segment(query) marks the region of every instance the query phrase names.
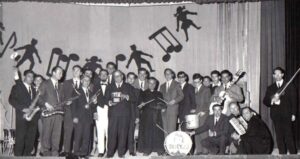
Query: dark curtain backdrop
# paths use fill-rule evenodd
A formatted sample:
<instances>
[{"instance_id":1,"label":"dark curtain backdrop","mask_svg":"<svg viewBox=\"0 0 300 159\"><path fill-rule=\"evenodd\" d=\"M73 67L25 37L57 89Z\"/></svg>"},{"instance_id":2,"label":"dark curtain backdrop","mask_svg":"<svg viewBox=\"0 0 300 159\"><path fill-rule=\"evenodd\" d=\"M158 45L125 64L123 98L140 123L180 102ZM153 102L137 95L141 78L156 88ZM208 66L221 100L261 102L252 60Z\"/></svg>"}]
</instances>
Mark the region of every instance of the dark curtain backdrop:
<instances>
[{"instance_id":1,"label":"dark curtain backdrop","mask_svg":"<svg viewBox=\"0 0 300 159\"><path fill-rule=\"evenodd\" d=\"M290 78L296 71L300 66L300 13L300 1L298 0L286 0L286 12L285 10L286 16L286 63L287 77ZM295 123L295 131L297 135L296 137L298 142L298 148L300 148L300 124L299 120L300 114L300 103L298 99L298 112L297 118L298 117L297 123ZM298 98L299 100L300 98L300 75L298 75L294 81L293 84L297 87L298 93Z\"/></svg>"},{"instance_id":2,"label":"dark curtain backdrop","mask_svg":"<svg viewBox=\"0 0 300 159\"><path fill-rule=\"evenodd\" d=\"M262 119L266 122L270 129L273 135L274 139L275 139L274 133L274 129L270 117L270 110L262 103L266 90L267 86L273 83L272 74L272 69L278 66L285 68L285 0L278 0L276 1L265 1L261 2L261 56L260 91L260 112Z\"/></svg>"}]
</instances>

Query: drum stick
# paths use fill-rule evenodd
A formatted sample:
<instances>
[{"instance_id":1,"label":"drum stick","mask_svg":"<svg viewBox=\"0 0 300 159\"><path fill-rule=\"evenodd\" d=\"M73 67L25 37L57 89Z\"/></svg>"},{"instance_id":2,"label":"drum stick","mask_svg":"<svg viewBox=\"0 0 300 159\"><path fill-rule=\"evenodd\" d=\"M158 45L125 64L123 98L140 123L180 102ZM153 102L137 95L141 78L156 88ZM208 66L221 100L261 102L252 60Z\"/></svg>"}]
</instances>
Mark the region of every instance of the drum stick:
<instances>
[{"instance_id":1,"label":"drum stick","mask_svg":"<svg viewBox=\"0 0 300 159\"><path fill-rule=\"evenodd\" d=\"M166 132L162 127L159 127L161 126L156 123L156 126L165 133L168 134L167 130Z\"/></svg>"},{"instance_id":2,"label":"drum stick","mask_svg":"<svg viewBox=\"0 0 300 159\"><path fill-rule=\"evenodd\" d=\"M144 103L142 103L136 107L138 107L141 108L147 104L148 104L155 100L156 99L152 99Z\"/></svg>"},{"instance_id":3,"label":"drum stick","mask_svg":"<svg viewBox=\"0 0 300 159\"><path fill-rule=\"evenodd\" d=\"M159 99L167 104L168 102L163 99L162 99L158 97L158 99Z\"/></svg>"}]
</instances>

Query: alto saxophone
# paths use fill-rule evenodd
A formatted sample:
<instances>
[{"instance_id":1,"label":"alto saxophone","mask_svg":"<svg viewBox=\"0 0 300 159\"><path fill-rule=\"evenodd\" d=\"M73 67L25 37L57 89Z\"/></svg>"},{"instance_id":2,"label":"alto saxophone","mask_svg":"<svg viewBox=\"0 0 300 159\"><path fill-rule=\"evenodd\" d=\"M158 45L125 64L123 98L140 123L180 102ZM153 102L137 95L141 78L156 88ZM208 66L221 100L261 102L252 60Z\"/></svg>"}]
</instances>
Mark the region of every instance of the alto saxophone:
<instances>
[{"instance_id":1,"label":"alto saxophone","mask_svg":"<svg viewBox=\"0 0 300 159\"><path fill-rule=\"evenodd\" d=\"M28 121L31 121L34 116L40 109L41 108L37 107L35 109L35 107L40 95L40 94L39 92L29 107L29 112L28 112L24 114L24 118Z\"/></svg>"}]
</instances>

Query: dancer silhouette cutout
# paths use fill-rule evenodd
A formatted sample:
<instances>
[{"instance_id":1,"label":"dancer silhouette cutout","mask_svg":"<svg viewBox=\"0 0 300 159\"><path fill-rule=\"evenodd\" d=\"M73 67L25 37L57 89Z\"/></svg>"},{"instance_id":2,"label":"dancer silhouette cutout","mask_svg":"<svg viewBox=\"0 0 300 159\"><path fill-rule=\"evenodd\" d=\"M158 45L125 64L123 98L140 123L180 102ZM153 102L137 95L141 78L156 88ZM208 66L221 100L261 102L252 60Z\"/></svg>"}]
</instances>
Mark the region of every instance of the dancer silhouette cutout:
<instances>
[{"instance_id":1,"label":"dancer silhouette cutout","mask_svg":"<svg viewBox=\"0 0 300 159\"><path fill-rule=\"evenodd\" d=\"M31 44L30 44L17 48L13 50L16 51L25 49L25 52L21 59L18 63L16 67L18 67L23 64L26 60L29 60L30 62L30 66L29 70L32 70L35 64L33 56L35 53L39 61L39 63L43 63L42 62L38 53L38 51L35 46L38 42L37 40L33 38L31 41Z\"/></svg>"},{"instance_id":2,"label":"dancer silhouette cutout","mask_svg":"<svg viewBox=\"0 0 300 159\"><path fill-rule=\"evenodd\" d=\"M3 42L2 31L5 31L5 28L2 22L0 22L0 45L1 45L5 44Z\"/></svg>"},{"instance_id":3,"label":"dancer silhouette cutout","mask_svg":"<svg viewBox=\"0 0 300 159\"><path fill-rule=\"evenodd\" d=\"M91 69L94 73L97 69L103 70L102 69L101 63L100 65L98 62L102 62L102 61L101 57L99 60L97 56L93 56L89 59L86 59L86 63L87 62L83 67L83 68L87 69Z\"/></svg>"},{"instance_id":4,"label":"dancer silhouette cutout","mask_svg":"<svg viewBox=\"0 0 300 159\"><path fill-rule=\"evenodd\" d=\"M143 56L141 55L148 56L151 58L153 58L153 56L149 54L148 54L136 49L136 45L134 44L130 46L130 47L132 51L130 58L128 61L128 62L126 66L127 69L131 63L132 60L134 59L137 65L138 69L142 68L141 67L141 64L146 64L150 70L150 72L154 72L156 71L152 69L150 62L140 56Z\"/></svg>"},{"instance_id":5,"label":"dancer silhouette cutout","mask_svg":"<svg viewBox=\"0 0 300 159\"><path fill-rule=\"evenodd\" d=\"M182 22L181 27L181 29L183 29L186 36L186 41L190 40L189 39L188 32L188 28L191 26L195 27L197 30L201 29L201 27L196 25L193 21L187 18L188 13L189 14L193 15L197 15L197 13L195 12L191 12L187 10L185 10L185 6L179 6L178 8L177 6L177 11L174 15L177 19L177 26L176 30L177 32L179 31L179 27L180 21Z\"/></svg>"}]
</instances>

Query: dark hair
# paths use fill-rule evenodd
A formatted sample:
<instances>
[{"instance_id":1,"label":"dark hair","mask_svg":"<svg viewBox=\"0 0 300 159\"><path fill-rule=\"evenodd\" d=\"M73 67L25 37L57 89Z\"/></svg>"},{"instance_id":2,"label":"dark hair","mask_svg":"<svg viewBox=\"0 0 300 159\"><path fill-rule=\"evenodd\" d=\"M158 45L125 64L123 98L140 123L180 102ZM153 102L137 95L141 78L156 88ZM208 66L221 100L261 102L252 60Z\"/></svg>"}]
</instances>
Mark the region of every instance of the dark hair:
<instances>
[{"instance_id":1,"label":"dark hair","mask_svg":"<svg viewBox=\"0 0 300 159\"><path fill-rule=\"evenodd\" d=\"M36 74L31 70L25 70L23 74L25 76L30 73L34 75Z\"/></svg>"},{"instance_id":2,"label":"dark hair","mask_svg":"<svg viewBox=\"0 0 300 159\"><path fill-rule=\"evenodd\" d=\"M201 74L197 73L196 72L193 76L193 80L200 79L198 80L203 80L203 76L202 78Z\"/></svg>"},{"instance_id":3,"label":"dark hair","mask_svg":"<svg viewBox=\"0 0 300 159\"><path fill-rule=\"evenodd\" d=\"M220 72L216 70L214 70L210 73L212 77L213 74L218 74L216 75L221 76Z\"/></svg>"},{"instance_id":4,"label":"dark hair","mask_svg":"<svg viewBox=\"0 0 300 159\"><path fill-rule=\"evenodd\" d=\"M185 80L187 83L189 80L189 78L187 74L183 71L180 71L177 73L177 77L178 79L180 75L184 75L186 79Z\"/></svg>"},{"instance_id":5,"label":"dark hair","mask_svg":"<svg viewBox=\"0 0 300 159\"><path fill-rule=\"evenodd\" d=\"M130 72L128 73L127 74L127 78L131 75L133 75L136 80L137 76L134 72Z\"/></svg>"},{"instance_id":6,"label":"dark hair","mask_svg":"<svg viewBox=\"0 0 300 159\"><path fill-rule=\"evenodd\" d=\"M148 78L149 74L149 71L146 69L142 67L143 68L139 68L138 71L139 74L141 71L145 71L147 75Z\"/></svg>"},{"instance_id":7,"label":"dark hair","mask_svg":"<svg viewBox=\"0 0 300 159\"><path fill-rule=\"evenodd\" d=\"M54 72L58 70L59 69L61 69L63 71L65 70L60 66L56 66L54 67L53 67L51 72L53 73Z\"/></svg>"},{"instance_id":8,"label":"dark hair","mask_svg":"<svg viewBox=\"0 0 300 159\"><path fill-rule=\"evenodd\" d=\"M81 66L77 65L75 65L71 68L74 70L75 68L79 68L81 72L82 70Z\"/></svg>"},{"instance_id":9,"label":"dark hair","mask_svg":"<svg viewBox=\"0 0 300 159\"><path fill-rule=\"evenodd\" d=\"M167 71L170 71L172 75L172 79L175 79L176 76L174 71L172 69L168 68L167 67L164 71L164 73L165 75Z\"/></svg>"},{"instance_id":10,"label":"dark hair","mask_svg":"<svg viewBox=\"0 0 300 159\"><path fill-rule=\"evenodd\" d=\"M34 78L41 78L44 82L45 79L42 75L38 74L36 74Z\"/></svg>"},{"instance_id":11,"label":"dark hair","mask_svg":"<svg viewBox=\"0 0 300 159\"><path fill-rule=\"evenodd\" d=\"M92 79L94 77L94 73L92 69L88 68L86 68L83 70L83 74L85 74L86 71L91 71L92 73Z\"/></svg>"},{"instance_id":12,"label":"dark hair","mask_svg":"<svg viewBox=\"0 0 300 159\"><path fill-rule=\"evenodd\" d=\"M277 69L278 70L281 71L282 74L285 74L285 70L284 69L280 67L277 67L273 69L273 75Z\"/></svg>"},{"instance_id":13,"label":"dark hair","mask_svg":"<svg viewBox=\"0 0 300 159\"><path fill-rule=\"evenodd\" d=\"M114 62L109 62L106 64L106 68L110 65L114 66L115 70L116 68L117 70L116 65Z\"/></svg>"},{"instance_id":14,"label":"dark hair","mask_svg":"<svg viewBox=\"0 0 300 159\"><path fill-rule=\"evenodd\" d=\"M209 79L209 81L213 81L212 80L209 76L204 76L203 79Z\"/></svg>"},{"instance_id":15,"label":"dark hair","mask_svg":"<svg viewBox=\"0 0 300 159\"><path fill-rule=\"evenodd\" d=\"M220 103L215 103L212 107L213 110L215 107L220 107L222 111L223 109L223 105L219 104Z\"/></svg>"},{"instance_id":16,"label":"dark hair","mask_svg":"<svg viewBox=\"0 0 300 159\"><path fill-rule=\"evenodd\" d=\"M101 69L99 74L102 72L106 72L107 76L109 74L108 70L104 69Z\"/></svg>"},{"instance_id":17,"label":"dark hair","mask_svg":"<svg viewBox=\"0 0 300 159\"><path fill-rule=\"evenodd\" d=\"M154 80L156 83L155 90L157 90L159 85L159 81L154 77L149 77L148 81L149 80Z\"/></svg>"},{"instance_id":18,"label":"dark hair","mask_svg":"<svg viewBox=\"0 0 300 159\"><path fill-rule=\"evenodd\" d=\"M233 77L232 73L228 70L223 70L221 73L221 75L226 74L228 74L230 79L229 80L231 81Z\"/></svg>"}]
</instances>

